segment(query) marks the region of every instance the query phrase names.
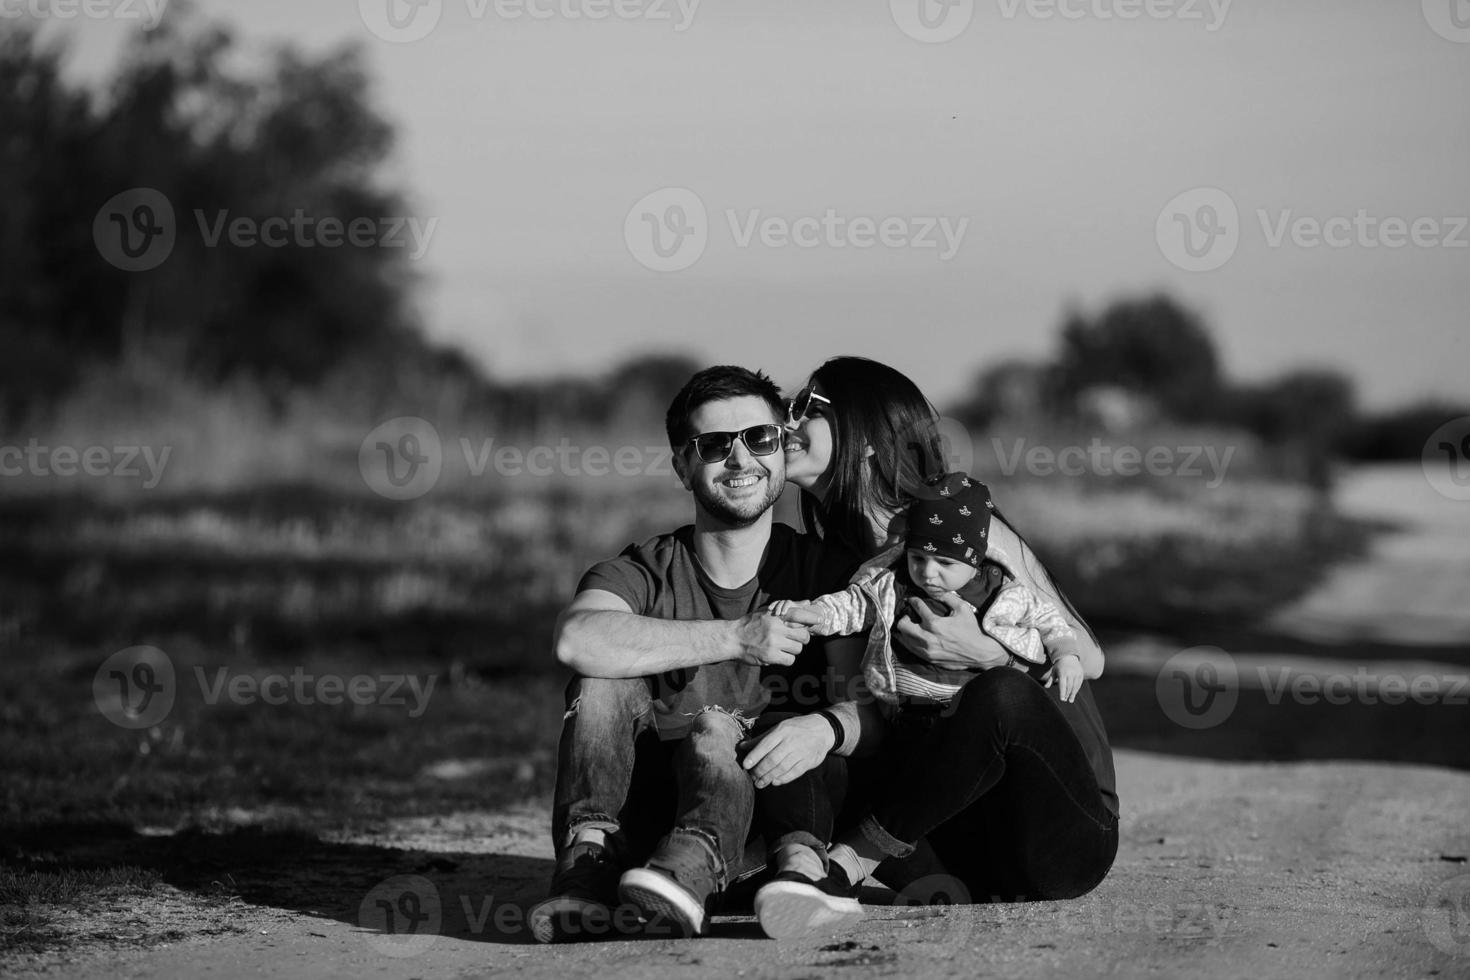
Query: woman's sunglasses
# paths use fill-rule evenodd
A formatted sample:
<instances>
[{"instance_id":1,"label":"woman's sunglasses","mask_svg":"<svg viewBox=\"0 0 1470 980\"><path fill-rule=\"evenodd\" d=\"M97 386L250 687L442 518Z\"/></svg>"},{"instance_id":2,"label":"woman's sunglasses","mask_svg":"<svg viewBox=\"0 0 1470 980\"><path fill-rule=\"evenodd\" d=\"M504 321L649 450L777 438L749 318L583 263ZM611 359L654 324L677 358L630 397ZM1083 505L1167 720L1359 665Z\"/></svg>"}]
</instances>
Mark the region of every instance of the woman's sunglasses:
<instances>
[{"instance_id":1,"label":"woman's sunglasses","mask_svg":"<svg viewBox=\"0 0 1470 980\"><path fill-rule=\"evenodd\" d=\"M733 450L735 440L739 439L753 456L767 456L780 450L784 443L784 429L780 424L770 423L750 427L737 432L706 432L692 438L690 442L694 447L699 459L704 463L717 463L726 460Z\"/></svg>"},{"instance_id":2,"label":"woman's sunglasses","mask_svg":"<svg viewBox=\"0 0 1470 980\"><path fill-rule=\"evenodd\" d=\"M787 416L786 427L794 428L813 415L813 403L829 406L833 403L824 396L816 392L814 386L807 386L799 391L796 396L789 400L787 404ZM817 415L822 409L817 408Z\"/></svg>"}]
</instances>

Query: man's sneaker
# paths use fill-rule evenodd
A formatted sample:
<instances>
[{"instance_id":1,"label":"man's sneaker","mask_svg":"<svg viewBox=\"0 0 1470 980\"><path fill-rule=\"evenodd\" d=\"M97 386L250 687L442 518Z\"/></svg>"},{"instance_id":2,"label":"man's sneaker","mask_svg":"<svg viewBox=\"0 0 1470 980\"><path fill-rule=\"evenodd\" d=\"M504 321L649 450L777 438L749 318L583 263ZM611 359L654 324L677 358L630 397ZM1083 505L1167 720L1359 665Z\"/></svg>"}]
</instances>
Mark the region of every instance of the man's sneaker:
<instances>
[{"instance_id":1,"label":"man's sneaker","mask_svg":"<svg viewBox=\"0 0 1470 980\"><path fill-rule=\"evenodd\" d=\"M840 934L855 926L863 917L862 909L843 869L833 861L826 877L820 881L814 881L797 871L783 871L757 892L754 903L755 913L764 932L773 939L792 939Z\"/></svg>"},{"instance_id":2,"label":"man's sneaker","mask_svg":"<svg viewBox=\"0 0 1470 980\"><path fill-rule=\"evenodd\" d=\"M540 942L568 941L604 935L608 932L612 916L611 907L616 901L618 866L606 846L600 843L584 842L572 845L561 857L551 882L550 896L531 910L530 919L533 935Z\"/></svg>"},{"instance_id":3,"label":"man's sneaker","mask_svg":"<svg viewBox=\"0 0 1470 980\"><path fill-rule=\"evenodd\" d=\"M657 934L668 930L672 936L690 937L702 934L706 924L706 904L719 883L715 858L699 840L688 835L672 834L664 840L644 867L631 869L623 874L617 887L621 901L633 906L647 922L645 934Z\"/></svg>"}]
</instances>

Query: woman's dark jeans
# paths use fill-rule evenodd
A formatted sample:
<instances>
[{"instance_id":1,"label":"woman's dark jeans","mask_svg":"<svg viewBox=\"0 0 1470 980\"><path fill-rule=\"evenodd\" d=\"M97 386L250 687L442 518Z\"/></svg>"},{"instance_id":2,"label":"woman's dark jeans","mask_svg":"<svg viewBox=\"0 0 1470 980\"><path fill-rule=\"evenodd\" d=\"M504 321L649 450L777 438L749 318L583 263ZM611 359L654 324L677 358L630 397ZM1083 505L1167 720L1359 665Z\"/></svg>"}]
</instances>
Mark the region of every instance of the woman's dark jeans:
<instances>
[{"instance_id":1,"label":"woman's dark jeans","mask_svg":"<svg viewBox=\"0 0 1470 980\"><path fill-rule=\"evenodd\" d=\"M974 902L1062 899L1080 896L1097 887L1112 866L1118 843L1118 819L1103 802L1096 777L1078 738L1054 701L1055 693L1014 669L993 669L977 676L944 709L927 713L903 712L888 750L854 771L854 782L863 784L868 814L858 829L899 864L912 859L915 842L926 839L946 871L963 881Z\"/></svg>"}]
</instances>

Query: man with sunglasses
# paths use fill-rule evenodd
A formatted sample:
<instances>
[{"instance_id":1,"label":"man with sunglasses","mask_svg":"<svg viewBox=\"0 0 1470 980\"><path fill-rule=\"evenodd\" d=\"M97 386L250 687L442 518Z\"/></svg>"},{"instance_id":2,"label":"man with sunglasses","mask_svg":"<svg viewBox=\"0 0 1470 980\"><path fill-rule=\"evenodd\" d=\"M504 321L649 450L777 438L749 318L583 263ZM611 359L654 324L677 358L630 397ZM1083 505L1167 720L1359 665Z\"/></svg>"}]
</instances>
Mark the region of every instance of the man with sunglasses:
<instances>
[{"instance_id":1,"label":"man with sunglasses","mask_svg":"<svg viewBox=\"0 0 1470 980\"><path fill-rule=\"evenodd\" d=\"M557 659L577 673L568 688L552 822L558 862L549 898L532 910L532 930L540 941L586 937L613 928L610 910L620 897L650 922L689 936L704 931L708 898L760 865L744 856L752 815L759 804L769 851L780 865L805 859L806 880L822 879L833 813L818 768L828 753L850 754L861 730L849 680L860 676L861 638L814 640L805 626L773 617L766 608L778 599L806 599L843 586L858 563L854 555L773 521L771 510L785 484L783 419L789 411L769 377L742 368L716 367L697 373L676 396L665 419L678 477L694 498L695 522L625 550L619 557L592 567L557 624ZM840 915L861 914L851 897L839 897ZM742 758L736 745L754 731L754 743Z\"/></svg>"}]
</instances>

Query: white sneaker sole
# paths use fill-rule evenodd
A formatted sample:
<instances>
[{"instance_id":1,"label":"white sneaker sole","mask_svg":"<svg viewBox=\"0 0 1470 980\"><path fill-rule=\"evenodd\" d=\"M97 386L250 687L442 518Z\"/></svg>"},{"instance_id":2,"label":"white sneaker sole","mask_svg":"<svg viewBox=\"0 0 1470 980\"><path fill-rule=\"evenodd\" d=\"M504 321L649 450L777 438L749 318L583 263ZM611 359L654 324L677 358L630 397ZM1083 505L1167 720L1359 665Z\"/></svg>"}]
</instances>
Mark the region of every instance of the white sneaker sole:
<instances>
[{"instance_id":1,"label":"white sneaker sole","mask_svg":"<svg viewBox=\"0 0 1470 980\"><path fill-rule=\"evenodd\" d=\"M855 898L843 898L825 894L813 887L794 882L783 881L770 883L759 890L754 898L754 911L767 937L779 940L837 935L850 930L864 917L860 903Z\"/></svg>"},{"instance_id":2,"label":"white sneaker sole","mask_svg":"<svg viewBox=\"0 0 1470 980\"><path fill-rule=\"evenodd\" d=\"M625 871L619 882L619 896L622 902L634 906L653 926L652 932L670 923L682 937L697 936L705 930L705 910L691 893L671 878L647 868L636 868Z\"/></svg>"}]
</instances>

